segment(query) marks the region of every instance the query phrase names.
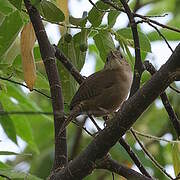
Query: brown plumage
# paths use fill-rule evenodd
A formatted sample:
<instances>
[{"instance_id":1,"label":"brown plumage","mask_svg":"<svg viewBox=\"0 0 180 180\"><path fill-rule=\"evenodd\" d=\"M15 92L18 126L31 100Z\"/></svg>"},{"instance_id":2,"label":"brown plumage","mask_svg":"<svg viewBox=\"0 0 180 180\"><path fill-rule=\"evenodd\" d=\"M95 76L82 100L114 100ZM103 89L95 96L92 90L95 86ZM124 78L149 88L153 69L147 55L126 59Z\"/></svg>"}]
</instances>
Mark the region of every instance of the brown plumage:
<instances>
[{"instance_id":1,"label":"brown plumage","mask_svg":"<svg viewBox=\"0 0 180 180\"><path fill-rule=\"evenodd\" d=\"M132 73L131 68L127 61L121 55L120 51L111 51L108 56L105 64L104 69L91 75L85 79L74 96L71 102L70 107L71 112L69 116L66 120L61 130L62 131L68 125L71 120L81 114L85 114L97 116L103 116L111 113L117 110L121 106L122 102L126 99L130 89L132 81Z\"/></svg>"}]
</instances>

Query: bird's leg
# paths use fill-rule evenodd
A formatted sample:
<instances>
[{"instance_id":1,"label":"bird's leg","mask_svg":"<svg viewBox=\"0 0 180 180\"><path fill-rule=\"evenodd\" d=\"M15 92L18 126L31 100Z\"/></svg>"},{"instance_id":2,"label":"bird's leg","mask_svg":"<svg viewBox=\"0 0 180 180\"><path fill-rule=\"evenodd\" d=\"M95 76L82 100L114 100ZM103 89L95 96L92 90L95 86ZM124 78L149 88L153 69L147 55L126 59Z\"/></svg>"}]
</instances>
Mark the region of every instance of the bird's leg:
<instances>
[{"instance_id":1,"label":"bird's leg","mask_svg":"<svg viewBox=\"0 0 180 180\"><path fill-rule=\"evenodd\" d=\"M110 121L110 117L107 115L111 113L106 109L101 107L99 107L99 108L100 110L104 112L104 114L108 114L105 116L103 116L104 122L104 127L108 126Z\"/></svg>"},{"instance_id":2,"label":"bird's leg","mask_svg":"<svg viewBox=\"0 0 180 180\"><path fill-rule=\"evenodd\" d=\"M109 112L107 109L100 107L97 108L100 110L105 114L110 114L110 110Z\"/></svg>"},{"instance_id":3,"label":"bird's leg","mask_svg":"<svg viewBox=\"0 0 180 180\"><path fill-rule=\"evenodd\" d=\"M107 126L110 119L109 120L109 116L103 116L104 123L103 126L106 127Z\"/></svg>"}]
</instances>

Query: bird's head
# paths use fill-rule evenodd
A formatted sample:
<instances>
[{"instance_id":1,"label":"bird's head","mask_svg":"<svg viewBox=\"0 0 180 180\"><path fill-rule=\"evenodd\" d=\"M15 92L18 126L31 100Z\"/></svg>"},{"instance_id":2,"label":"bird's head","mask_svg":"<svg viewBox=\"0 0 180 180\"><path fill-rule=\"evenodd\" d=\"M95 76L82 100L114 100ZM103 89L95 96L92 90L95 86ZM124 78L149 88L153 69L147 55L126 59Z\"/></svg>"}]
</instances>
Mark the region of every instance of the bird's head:
<instances>
[{"instance_id":1,"label":"bird's head","mask_svg":"<svg viewBox=\"0 0 180 180\"><path fill-rule=\"evenodd\" d=\"M122 65L122 64L124 60L124 59L120 51L118 50L114 50L116 51L110 51L110 53L108 54L104 68L105 69L114 69Z\"/></svg>"}]
</instances>

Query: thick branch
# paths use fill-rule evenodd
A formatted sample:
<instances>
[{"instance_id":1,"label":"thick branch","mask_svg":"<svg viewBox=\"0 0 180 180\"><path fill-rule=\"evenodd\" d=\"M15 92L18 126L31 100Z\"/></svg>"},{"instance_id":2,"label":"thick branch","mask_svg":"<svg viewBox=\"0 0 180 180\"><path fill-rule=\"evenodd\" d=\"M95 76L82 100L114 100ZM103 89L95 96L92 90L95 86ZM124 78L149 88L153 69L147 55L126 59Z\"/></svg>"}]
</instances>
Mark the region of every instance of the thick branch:
<instances>
[{"instance_id":1,"label":"thick branch","mask_svg":"<svg viewBox=\"0 0 180 180\"><path fill-rule=\"evenodd\" d=\"M110 158L106 159L108 160L103 160L97 168L104 169L106 169L110 171L120 175L124 177L128 180L152 180L152 179L141 174L135 171L120 164L116 161Z\"/></svg>"},{"instance_id":2,"label":"thick branch","mask_svg":"<svg viewBox=\"0 0 180 180\"><path fill-rule=\"evenodd\" d=\"M67 150L66 135L66 131L65 131L61 134L61 138L58 137L59 130L61 127L63 123L64 119L64 108L62 92L61 83L60 84L59 74L56 65L55 59L54 50L49 41L46 33L39 13L36 8L31 5L30 0L24 0L25 5L31 20L32 24L34 28L35 32L39 45L41 54L45 67L49 82L50 86L50 90L52 99L52 103L54 116L55 139L55 158L54 162L53 169L64 166L67 162Z\"/></svg>"},{"instance_id":3,"label":"thick branch","mask_svg":"<svg viewBox=\"0 0 180 180\"><path fill-rule=\"evenodd\" d=\"M100 132L91 142L83 152L72 161L70 162L68 166L55 174L54 179L61 179L65 180L70 179L81 179L91 173L94 168L94 164L96 160L104 157L108 152L116 143L134 123L140 116L148 107L173 81L177 79L178 67L180 70L180 63L179 59L180 55L180 44L179 44L169 59L160 69L160 70L155 73L149 81L130 98L125 102L120 111L116 115L113 119L111 126L107 127Z\"/></svg>"}]
</instances>

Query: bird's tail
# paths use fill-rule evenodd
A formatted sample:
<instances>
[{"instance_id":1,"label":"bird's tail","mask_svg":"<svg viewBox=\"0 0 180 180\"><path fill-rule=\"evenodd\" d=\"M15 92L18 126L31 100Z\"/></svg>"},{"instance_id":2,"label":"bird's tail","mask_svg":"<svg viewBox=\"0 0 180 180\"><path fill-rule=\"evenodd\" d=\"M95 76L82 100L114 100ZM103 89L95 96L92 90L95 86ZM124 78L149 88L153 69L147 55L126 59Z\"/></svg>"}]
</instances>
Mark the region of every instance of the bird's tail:
<instances>
[{"instance_id":1,"label":"bird's tail","mask_svg":"<svg viewBox=\"0 0 180 180\"><path fill-rule=\"evenodd\" d=\"M77 108L75 109L73 109L70 114L64 122L61 127L59 131L59 135L64 131L67 126L74 118L78 116L80 111L79 110L81 109Z\"/></svg>"}]
</instances>

